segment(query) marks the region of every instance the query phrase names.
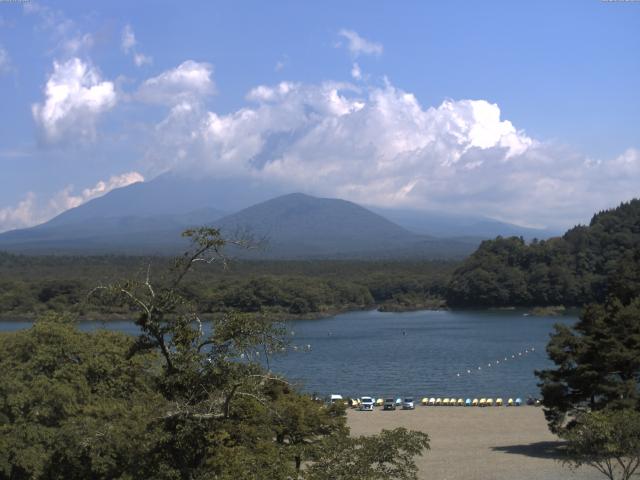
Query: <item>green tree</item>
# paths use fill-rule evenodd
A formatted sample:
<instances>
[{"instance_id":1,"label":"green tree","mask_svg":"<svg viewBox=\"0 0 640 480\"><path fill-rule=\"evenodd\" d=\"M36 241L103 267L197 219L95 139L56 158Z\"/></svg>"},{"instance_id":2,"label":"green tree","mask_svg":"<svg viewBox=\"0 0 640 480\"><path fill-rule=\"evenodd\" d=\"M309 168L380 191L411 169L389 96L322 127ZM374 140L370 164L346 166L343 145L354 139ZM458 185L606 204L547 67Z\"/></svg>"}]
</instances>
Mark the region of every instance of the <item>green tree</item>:
<instances>
[{"instance_id":1,"label":"green tree","mask_svg":"<svg viewBox=\"0 0 640 480\"><path fill-rule=\"evenodd\" d=\"M155 391L152 373L159 357L151 351L128 359L126 354L133 344L133 338L104 330L91 334L78 332L68 318L49 316L37 321L30 330L0 334L0 478L13 480L41 478L56 479L99 479L132 478L143 476L149 467L146 454L158 437L153 420L165 404L163 397Z\"/></svg>"},{"instance_id":2,"label":"green tree","mask_svg":"<svg viewBox=\"0 0 640 480\"><path fill-rule=\"evenodd\" d=\"M326 439L323 452L319 459L308 468L305 475L306 480L350 480L357 479L380 480L417 480L417 469L414 458L429 449L429 436L421 432L409 431L403 428L398 428L393 430L383 430L380 434L372 436L363 436L355 438L343 436L333 436Z\"/></svg>"},{"instance_id":3,"label":"green tree","mask_svg":"<svg viewBox=\"0 0 640 480\"><path fill-rule=\"evenodd\" d=\"M552 431L558 432L571 427L576 417L584 412L606 408L639 408L640 391L639 387L640 371L640 296L633 299L627 306L615 297L610 297L605 305L592 305L585 309L579 322L572 328L558 324L546 349L550 358L558 368L536 372L540 379L546 418Z\"/></svg>"},{"instance_id":4,"label":"green tree","mask_svg":"<svg viewBox=\"0 0 640 480\"><path fill-rule=\"evenodd\" d=\"M576 468L586 464L596 469L611 480L628 480L633 476L640 466L640 412L633 410L606 410L581 415L577 420L575 427L568 431L563 435L567 442L567 457L564 462Z\"/></svg>"}]
</instances>

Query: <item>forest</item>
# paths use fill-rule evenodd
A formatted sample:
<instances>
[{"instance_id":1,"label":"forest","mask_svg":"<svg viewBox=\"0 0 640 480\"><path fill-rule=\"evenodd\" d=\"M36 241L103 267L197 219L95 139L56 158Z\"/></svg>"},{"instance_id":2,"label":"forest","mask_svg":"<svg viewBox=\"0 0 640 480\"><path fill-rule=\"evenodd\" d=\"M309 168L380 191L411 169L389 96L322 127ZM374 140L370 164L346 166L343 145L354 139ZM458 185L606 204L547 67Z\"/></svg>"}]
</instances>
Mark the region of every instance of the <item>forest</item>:
<instances>
[{"instance_id":1,"label":"forest","mask_svg":"<svg viewBox=\"0 0 640 480\"><path fill-rule=\"evenodd\" d=\"M483 242L478 249L455 270L447 287L446 296L447 305L454 307L555 306L582 306L592 302L603 303L610 287L638 291L638 272L640 268L640 200L636 199L622 204L616 208L595 214L588 226L577 226L569 230L561 237L527 243L521 237L499 238Z\"/></svg>"},{"instance_id":2,"label":"forest","mask_svg":"<svg viewBox=\"0 0 640 480\"><path fill-rule=\"evenodd\" d=\"M198 303L199 312L206 314L229 311L277 313L285 316L321 316L349 310L379 307L386 310L397 310L441 307L451 273L458 264L444 261L237 261L229 260L226 266L197 265L189 278L181 287L181 293ZM3 318L32 318L44 312L65 312L92 318L130 314L129 308L124 305L119 308L111 306L108 312L86 301L87 295L94 288L125 276L142 277L162 270L171 265L172 259L161 257L103 256L26 256L0 253L0 311Z\"/></svg>"}]
</instances>

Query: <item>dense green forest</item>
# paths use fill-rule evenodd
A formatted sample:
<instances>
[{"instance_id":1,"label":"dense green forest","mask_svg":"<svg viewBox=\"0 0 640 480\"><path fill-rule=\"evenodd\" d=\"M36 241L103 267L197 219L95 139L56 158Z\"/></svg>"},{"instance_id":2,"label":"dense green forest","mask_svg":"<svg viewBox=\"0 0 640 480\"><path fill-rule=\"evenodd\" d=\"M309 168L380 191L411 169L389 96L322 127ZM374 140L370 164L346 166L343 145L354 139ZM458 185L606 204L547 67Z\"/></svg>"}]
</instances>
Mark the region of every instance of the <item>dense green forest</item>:
<instances>
[{"instance_id":1,"label":"dense green forest","mask_svg":"<svg viewBox=\"0 0 640 480\"><path fill-rule=\"evenodd\" d=\"M436 261L399 262L395 261L231 261L227 268L213 265L197 265L191 277L181 287L183 295L198 301L198 310L204 314L231 310L247 312L263 311L287 315L322 315L348 310L379 306L383 309L394 310L437 307L442 305L447 283L457 263ZM149 269L152 274L170 266L172 259L160 257L151 258L120 256L73 257L69 256L25 256L0 253L0 311L3 318L33 317L48 311L69 312L83 316L97 316L107 313L86 302L87 294L95 287L126 276L144 277ZM109 314L129 314L125 305L120 308L110 307Z\"/></svg>"},{"instance_id":2,"label":"dense green forest","mask_svg":"<svg viewBox=\"0 0 640 480\"><path fill-rule=\"evenodd\" d=\"M612 284L633 282L634 272L640 271L640 200L635 199L611 210L601 212L595 215L588 226L576 226L565 233L562 237L526 244L523 239L515 237L485 241L454 273L446 293L447 304L451 306L542 306L555 305L580 306L592 302L603 302Z\"/></svg>"}]
</instances>

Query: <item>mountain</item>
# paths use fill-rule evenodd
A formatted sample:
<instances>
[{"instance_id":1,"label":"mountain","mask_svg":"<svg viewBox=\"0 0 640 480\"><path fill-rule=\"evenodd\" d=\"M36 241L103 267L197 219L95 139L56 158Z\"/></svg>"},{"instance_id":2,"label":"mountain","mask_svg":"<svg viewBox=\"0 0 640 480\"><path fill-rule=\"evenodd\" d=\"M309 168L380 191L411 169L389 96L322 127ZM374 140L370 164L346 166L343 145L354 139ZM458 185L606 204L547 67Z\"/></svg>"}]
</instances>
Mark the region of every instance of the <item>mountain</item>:
<instances>
[{"instance_id":1,"label":"mountain","mask_svg":"<svg viewBox=\"0 0 640 480\"><path fill-rule=\"evenodd\" d=\"M0 233L0 250L25 253L58 253L91 254L111 253L172 255L184 249L186 244L179 234L186 228L204 224L220 225L229 235L240 229L251 230L256 237L269 237L268 249L241 253L246 256L264 258L414 258L462 257L472 252L481 240L499 235L546 238L545 233L480 217L466 217L415 211L374 208L368 209L344 200L317 198L302 194L282 194L281 187L264 182L236 178L186 177L168 173L149 181L120 188L63 213L46 223L31 228Z\"/></svg>"},{"instance_id":2,"label":"mountain","mask_svg":"<svg viewBox=\"0 0 640 480\"><path fill-rule=\"evenodd\" d=\"M228 213L233 212L283 193L278 188L263 182L254 182L244 179L224 177L214 177L192 178L168 173L159 176L150 181L137 183L121 188L115 189L101 197L92 200L80 206L62 213L47 223L49 225L60 225L101 218L172 216L181 215L207 208Z\"/></svg>"},{"instance_id":3,"label":"mountain","mask_svg":"<svg viewBox=\"0 0 640 480\"><path fill-rule=\"evenodd\" d=\"M265 239L264 248L233 251L238 255L251 258L285 258L292 259L315 258L460 258L470 253L479 244L477 240L444 240L411 232L379 215L354 203L337 199L318 198L298 193L285 195L256 204L224 217L219 210L203 208L185 213L157 214L151 207L157 208L148 200L135 201L140 195L140 188L129 188L124 192L117 192L67 212L44 224L32 228L7 232L0 236L0 249L14 252L29 253L62 253L85 254L112 253L141 254L177 254L187 245L180 235L185 228L206 224L221 228L225 235L232 237L239 231L248 231L256 238ZM175 200L183 209L191 205L183 198ZM110 215L109 202L114 205L113 211L121 215ZM124 206L129 201L132 207L123 212Z\"/></svg>"},{"instance_id":4,"label":"mountain","mask_svg":"<svg viewBox=\"0 0 640 480\"><path fill-rule=\"evenodd\" d=\"M513 236L522 237L526 240L539 239L544 239L560 235L560 232L548 229L540 229L520 226L480 216L448 214L430 211L368 207L373 211L385 217L412 232L420 234L424 234L442 238L461 237L484 239L494 238L498 236L508 237Z\"/></svg>"},{"instance_id":5,"label":"mountain","mask_svg":"<svg viewBox=\"0 0 640 480\"><path fill-rule=\"evenodd\" d=\"M411 256L426 257L446 257L466 255L476 246L476 242L455 241L443 242L439 239L412 233L381 216L354 203L338 199L318 198L298 193L283 196L264 202L223 218L215 223L229 236L234 232L248 230L256 237L267 239L265 250L253 254L264 257L279 258L390 258Z\"/></svg>"},{"instance_id":6,"label":"mountain","mask_svg":"<svg viewBox=\"0 0 640 480\"><path fill-rule=\"evenodd\" d=\"M130 215L115 217L105 217L85 218L86 212L79 212L80 219L76 220L74 215L69 215L64 218L57 217L46 223L32 228L11 231L0 234L0 250L4 250L23 253L45 254L93 254L114 253L137 254L174 254L187 245L180 235L185 229L202 224L210 224L225 215L221 212L208 207L183 214L138 216Z\"/></svg>"}]
</instances>

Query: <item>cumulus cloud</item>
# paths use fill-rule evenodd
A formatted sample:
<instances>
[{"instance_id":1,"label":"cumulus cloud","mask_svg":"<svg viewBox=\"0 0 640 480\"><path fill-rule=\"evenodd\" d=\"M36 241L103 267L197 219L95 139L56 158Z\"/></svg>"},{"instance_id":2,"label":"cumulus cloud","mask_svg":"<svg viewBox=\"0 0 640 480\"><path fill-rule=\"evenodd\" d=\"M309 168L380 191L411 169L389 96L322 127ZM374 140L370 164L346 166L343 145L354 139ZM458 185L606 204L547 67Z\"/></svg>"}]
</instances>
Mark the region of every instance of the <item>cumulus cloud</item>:
<instances>
[{"instance_id":1,"label":"cumulus cloud","mask_svg":"<svg viewBox=\"0 0 640 480\"><path fill-rule=\"evenodd\" d=\"M163 169L172 168L265 180L313 194L341 197L365 204L481 214L525 225L564 227L588 218L592 212L637 195L637 186L640 182L639 150L631 149L614 159L595 161L566 147L533 139L502 116L499 106L484 100L446 100L436 107L423 107L414 95L387 83L381 86L357 86L346 83L326 82L318 85L283 82L274 86L260 85L247 94L248 106L224 115L208 111L203 106L185 102L173 106L168 116L156 128L156 144L147 152L147 159Z\"/></svg>"},{"instance_id":2,"label":"cumulus cloud","mask_svg":"<svg viewBox=\"0 0 640 480\"><path fill-rule=\"evenodd\" d=\"M123 52L127 55L131 55L135 65L139 67L152 63L152 58L142 53L137 50L138 43L136 39L135 34L131 25L127 24L123 29L121 37L121 47Z\"/></svg>"},{"instance_id":3,"label":"cumulus cloud","mask_svg":"<svg viewBox=\"0 0 640 480\"><path fill-rule=\"evenodd\" d=\"M383 44L368 40L362 37L356 32L352 30L343 29L339 31L339 36L343 37L346 42L346 46L352 55L356 57L360 55L381 55L383 52Z\"/></svg>"},{"instance_id":4,"label":"cumulus cloud","mask_svg":"<svg viewBox=\"0 0 640 480\"><path fill-rule=\"evenodd\" d=\"M68 186L55 194L48 201L40 202L35 193L29 191L23 200L13 207L7 207L0 209L0 232L20 228L25 228L42 223L71 208L77 207L88 201L101 196L117 188L144 181L144 177L139 172L129 172L113 176L105 181L99 181L92 187L86 188L75 194L73 186Z\"/></svg>"},{"instance_id":5,"label":"cumulus cloud","mask_svg":"<svg viewBox=\"0 0 640 480\"><path fill-rule=\"evenodd\" d=\"M84 140L93 140L96 135L96 124L100 116L114 106L117 100L114 83L102 79L97 69L75 57L63 63L54 62L53 71L48 80L44 89L45 99L43 103L32 105L32 112L34 119L42 131L43 137L47 143L54 143L66 140L71 137Z\"/></svg>"},{"instance_id":6,"label":"cumulus cloud","mask_svg":"<svg viewBox=\"0 0 640 480\"><path fill-rule=\"evenodd\" d=\"M187 60L177 67L145 81L139 88L137 94L137 99L146 103L166 105L176 105L181 103L198 101L215 93L215 85L212 78L213 68L210 64Z\"/></svg>"}]
</instances>

